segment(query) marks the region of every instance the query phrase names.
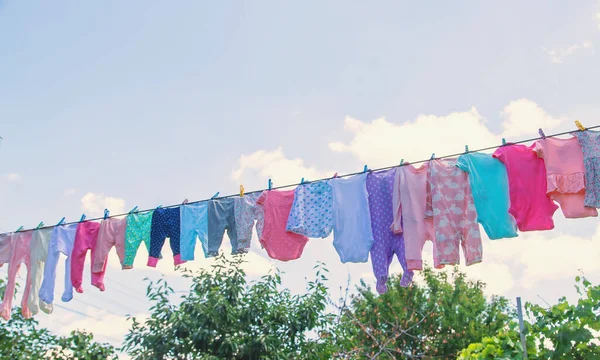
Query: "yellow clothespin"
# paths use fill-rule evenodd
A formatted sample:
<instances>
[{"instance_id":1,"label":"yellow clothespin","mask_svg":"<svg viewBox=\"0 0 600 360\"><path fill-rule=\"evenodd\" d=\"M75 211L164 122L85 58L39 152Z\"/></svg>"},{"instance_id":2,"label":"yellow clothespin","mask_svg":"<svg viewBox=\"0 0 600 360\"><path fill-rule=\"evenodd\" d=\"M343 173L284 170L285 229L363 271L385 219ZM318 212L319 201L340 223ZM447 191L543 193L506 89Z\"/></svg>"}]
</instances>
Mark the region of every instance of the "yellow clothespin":
<instances>
[{"instance_id":1,"label":"yellow clothespin","mask_svg":"<svg viewBox=\"0 0 600 360\"><path fill-rule=\"evenodd\" d=\"M244 196L244 192L245 190L243 186L244 185L240 185L240 197L243 197Z\"/></svg>"},{"instance_id":2,"label":"yellow clothespin","mask_svg":"<svg viewBox=\"0 0 600 360\"><path fill-rule=\"evenodd\" d=\"M584 131L587 129L577 120L575 120L575 124L580 131Z\"/></svg>"}]
</instances>

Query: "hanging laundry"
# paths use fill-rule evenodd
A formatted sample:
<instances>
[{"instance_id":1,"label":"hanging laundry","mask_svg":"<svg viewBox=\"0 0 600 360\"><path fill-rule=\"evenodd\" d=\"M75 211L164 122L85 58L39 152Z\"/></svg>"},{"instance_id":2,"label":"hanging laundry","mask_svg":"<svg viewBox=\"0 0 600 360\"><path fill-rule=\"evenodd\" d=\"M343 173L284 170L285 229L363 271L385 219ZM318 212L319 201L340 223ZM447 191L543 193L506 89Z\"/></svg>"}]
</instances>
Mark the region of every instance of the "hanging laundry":
<instances>
[{"instance_id":1,"label":"hanging laundry","mask_svg":"<svg viewBox=\"0 0 600 360\"><path fill-rule=\"evenodd\" d=\"M398 259L403 269L403 274L401 280L400 285L404 287L408 286L412 280L413 276L413 272L407 268L406 260L404 239L401 234L394 234L390 227L393 221L393 201L392 196L395 173L394 169L376 172L369 172L367 178L366 184L368 196L372 230L374 241L370 251L372 265L376 281L376 290L381 294L387 292L387 282L389 274L389 267L395 254Z\"/></svg>"},{"instance_id":2,"label":"hanging laundry","mask_svg":"<svg viewBox=\"0 0 600 360\"><path fill-rule=\"evenodd\" d=\"M144 242L148 253L150 252L151 230L152 221L154 210L141 213L131 213L127 216L125 240L125 255L123 263L123 269L129 269L133 268L133 264L138 250L141 243ZM159 254L159 259L162 258Z\"/></svg>"},{"instance_id":3,"label":"hanging laundry","mask_svg":"<svg viewBox=\"0 0 600 360\"><path fill-rule=\"evenodd\" d=\"M436 243L434 240L433 219L425 217L427 193L428 164L426 162L417 168L412 165L408 165L402 166L396 169L395 173L393 193L393 209L394 213L392 229L395 233L404 235L405 252L407 265L408 270L423 270L422 251L427 240L432 241L433 245L434 255L433 264L435 268L443 268L444 266L440 264L440 258L436 256L437 252Z\"/></svg>"},{"instance_id":4,"label":"hanging laundry","mask_svg":"<svg viewBox=\"0 0 600 360\"><path fill-rule=\"evenodd\" d=\"M237 229L235 221L235 200L232 198L223 198L225 199L209 200L208 203L208 246L207 257L212 257L217 256L226 230L231 244L231 253L234 254L245 253L247 249L238 248L238 242Z\"/></svg>"},{"instance_id":5,"label":"hanging laundry","mask_svg":"<svg viewBox=\"0 0 600 360\"><path fill-rule=\"evenodd\" d=\"M70 257L71 261L71 279L73 286L78 293L83 293L83 286L82 288L84 264L88 250L91 250L90 258L90 262L93 263L95 256L97 245L97 240L100 227L100 223L88 221L78 223L72 253ZM93 272L93 264L90 264L91 280L92 285L103 291L106 290L102 281L103 275Z\"/></svg>"},{"instance_id":6,"label":"hanging laundry","mask_svg":"<svg viewBox=\"0 0 600 360\"><path fill-rule=\"evenodd\" d=\"M260 241L270 257L282 261L287 261L296 259L300 257L307 242L308 238L304 236L285 231L285 229L294 199L294 190L283 191L269 190L263 192L256 202L264 208L264 227Z\"/></svg>"},{"instance_id":7,"label":"hanging laundry","mask_svg":"<svg viewBox=\"0 0 600 360\"><path fill-rule=\"evenodd\" d=\"M287 221L286 230L301 235L314 238L324 238L330 235L333 229L332 210L333 201L331 188L326 181L318 181L299 185L294 191L294 199L291 211Z\"/></svg>"},{"instance_id":8,"label":"hanging laundry","mask_svg":"<svg viewBox=\"0 0 600 360\"><path fill-rule=\"evenodd\" d=\"M466 266L472 265L482 261L482 244L480 232L477 222L477 214L468 180L467 174L458 168L456 159L434 160L429 161L427 186L428 188L426 210L425 216L433 218L435 250L434 257L438 257L440 265L458 265L460 261L459 247L462 247Z\"/></svg>"},{"instance_id":9,"label":"hanging laundry","mask_svg":"<svg viewBox=\"0 0 600 360\"><path fill-rule=\"evenodd\" d=\"M102 220L98 235L95 253L93 256L92 272L98 275L98 280L104 289L104 277L108 259L108 254L114 246L122 268L124 268L125 252L125 237L127 221L127 218L108 218Z\"/></svg>"},{"instance_id":10,"label":"hanging laundry","mask_svg":"<svg viewBox=\"0 0 600 360\"><path fill-rule=\"evenodd\" d=\"M338 254L342 263L352 262L355 263L367 262L374 241L373 236L367 190L366 186L367 178L367 174L361 174L348 178L335 178L329 181L332 190L332 207L333 231L334 235L333 242L334 247Z\"/></svg>"},{"instance_id":11,"label":"hanging laundry","mask_svg":"<svg viewBox=\"0 0 600 360\"><path fill-rule=\"evenodd\" d=\"M4 264L9 262L10 258L11 251L12 235L11 233L0 234L0 267Z\"/></svg>"},{"instance_id":12,"label":"hanging laundry","mask_svg":"<svg viewBox=\"0 0 600 360\"><path fill-rule=\"evenodd\" d=\"M488 154L478 153L471 153L460 155L457 161L457 166L462 170L468 173L468 177L477 213L477 220L483 227L489 239L513 238L517 236L517 228L515 219L509 212L510 201L509 192L508 178L506 169L502 162Z\"/></svg>"},{"instance_id":13,"label":"hanging laundry","mask_svg":"<svg viewBox=\"0 0 600 360\"><path fill-rule=\"evenodd\" d=\"M180 250L181 252L181 260L188 261L194 260L195 256L195 249L197 239L201 242L204 255L207 258L208 250L208 202L201 202L200 203L190 204L185 204L180 206L181 238Z\"/></svg>"},{"instance_id":14,"label":"hanging laundry","mask_svg":"<svg viewBox=\"0 0 600 360\"><path fill-rule=\"evenodd\" d=\"M567 139L551 138L540 139L535 142L533 150L536 152L538 157L543 158L546 169L547 177L547 195L558 203L563 213L566 218L575 218L594 217L598 216L597 210L592 207L585 207L584 203L585 195L585 172L582 149L576 136Z\"/></svg>"},{"instance_id":15,"label":"hanging laundry","mask_svg":"<svg viewBox=\"0 0 600 360\"><path fill-rule=\"evenodd\" d=\"M600 206L600 132L589 130L583 131L584 132L579 131L574 133L577 138L582 149L584 166L585 168L585 190L584 205L588 207L599 208Z\"/></svg>"},{"instance_id":16,"label":"hanging laundry","mask_svg":"<svg viewBox=\"0 0 600 360\"><path fill-rule=\"evenodd\" d=\"M56 269L60 253L62 253L68 257L65 260L65 275L64 277L65 289L61 298L62 302L69 302L73 297L73 287L71 279L71 256L76 235L78 224L71 224L67 225L60 225L53 228L50 244L44 270L44 275L39 293L39 298L47 304L52 304L54 299L54 292L56 276Z\"/></svg>"},{"instance_id":17,"label":"hanging laundry","mask_svg":"<svg viewBox=\"0 0 600 360\"><path fill-rule=\"evenodd\" d=\"M147 266L156 267L158 261L160 257L160 253L166 239L168 236L171 249L174 256L174 265L180 265L186 262L181 259L180 252L180 210L178 206L174 208L159 208L155 209L152 217L151 234L151 242Z\"/></svg>"},{"instance_id":18,"label":"hanging laundry","mask_svg":"<svg viewBox=\"0 0 600 360\"><path fill-rule=\"evenodd\" d=\"M552 217L558 207L551 199L546 196L547 184L546 169L543 161L532 150L534 145L530 146L511 144L499 148L494 152L493 156L501 161L505 165L509 182L510 205L509 212L516 219L518 230L523 231L549 230L554 228L554 223Z\"/></svg>"},{"instance_id":19,"label":"hanging laundry","mask_svg":"<svg viewBox=\"0 0 600 360\"><path fill-rule=\"evenodd\" d=\"M35 229L31 238L30 252L31 274L31 290L28 299L28 306L33 316L36 315L40 309L47 314L53 313L53 305L46 303L39 298L39 291L41 286L43 274L51 239L52 232L52 228Z\"/></svg>"},{"instance_id":20,"label":"hanging laundry","mask_svg":"<svg viewBox=\"0 0 600 360\"><path fill-rule=\"evenodd\" d=\"M14 296L16 283L16 277L21 264L25 264L27 271L26 283L24 289L21 304L21 312L24 318L30 318L32 314L28 306L28 299L31 288L31 278L30 245L33 231L24 231L12 233L11 250L8 271L8 279L5 290L2 304L0 306L0 315L4 320L9 320L11 316L12 302Z\"/></svg>"},{"instance_id":21,"label":"hanging laundry","mask_svg":"<svg viewBox=\"0 0 600 360\"><path fill-rule=\"evenodd\" d=\"M256 231L258 239L261 238L264 225L264 214L263 207L256 203L261 194L262 193L251 193L243 196L237 197L234 198L234 208L236 229L238 237L238 248L247 250L251 247L252 230L256 221Z\"/></svg>"}]
</instances>

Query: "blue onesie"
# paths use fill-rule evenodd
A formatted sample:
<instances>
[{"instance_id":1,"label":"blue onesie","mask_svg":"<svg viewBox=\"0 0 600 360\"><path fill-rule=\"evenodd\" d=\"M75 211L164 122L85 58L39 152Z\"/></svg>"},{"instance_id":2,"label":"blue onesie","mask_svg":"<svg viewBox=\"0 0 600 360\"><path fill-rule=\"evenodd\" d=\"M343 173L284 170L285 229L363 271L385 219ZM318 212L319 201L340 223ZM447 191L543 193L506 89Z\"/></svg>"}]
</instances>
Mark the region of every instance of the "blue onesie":
<instances>
[{"instance_id":1,"label":"blue onesie","mask_svg":"<svg viewBox=\"0 0 600 360\"><path fill-rule=\"evenodd\" d=\"M517 236L517 229L515 219L508 213L510 203L507 172L505 167L502 162L488 154L475 153L461 155L457 161L457 166L462 170L468 173L468 176L478 217L478 221L483 227L488 237L493 240L504 238L511 238Z\"/></svg>"},{"instance_id":2,"label":"blue onesie","mask_svg":"<svg viewBox=\"0 0 600 360\"><path fill-rule=\"evenodd\" d=\"M333 203L331 186L325 181L320 181L311 183L302 184L295 188L293 205L289 215L286 227L286 231L314 238L324 238L330 235L332 230L332 209Z\"/></svg>"}]
</instances>

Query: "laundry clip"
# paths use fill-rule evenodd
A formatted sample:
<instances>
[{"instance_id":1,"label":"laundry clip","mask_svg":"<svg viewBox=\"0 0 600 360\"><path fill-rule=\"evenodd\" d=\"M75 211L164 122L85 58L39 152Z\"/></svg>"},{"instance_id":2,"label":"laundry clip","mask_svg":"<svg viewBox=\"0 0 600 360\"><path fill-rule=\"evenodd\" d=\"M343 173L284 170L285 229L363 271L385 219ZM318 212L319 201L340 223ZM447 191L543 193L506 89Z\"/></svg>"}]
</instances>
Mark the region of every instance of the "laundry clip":
<instances>
[{"instance_id":1,"label":"laundry clip","mask_svg":"<svg viewBox=\"0 0 600 360\"><path fill-rule=\"evenodd\" d=\"M57 226L62 225L65 221L65 217L63 217L57 224Z\"/></svg>"},{"instance_id":2,"label":"laundry clip","mask_svg":"<svg viewBox=\"0 0 600 360\"><path fill-rule=\"evenodd\" d=\"M305 178L302 178L300 183L301 185L304 184L305 180Z\"/></svg>"},{"instance_id":3,"label":"laundry clip","mask_svg":"<svg viewBox=\"0 0 600 360\"><path fill-rule=\"evenodd\" d=\"M211 198L211 200L217 198L219 194L219 192L216 192Z\"/></svg>"},{"instance_id":4,"label":"laundry clip","mask_svg":"<svg viewBox=\"0 0 600 360\"><path fill-rule=\"evenodd\" d=\"M183 200L185 201L182 202L182 205L184 205L188 203L189 201L187 198Z\"/></svg>"},{"instance_id":5,"label":"laundry clip","mask_svg":"<svg viewBox=\"0 0 600 360\"><path fill-rule=\"evenodd\" d=\"M109 216L109 211L110 210L106 209L104 211L104 219L106 220Z\"/></svg>"},{"instance_id":6,"label":"laundry clip","mask_svg":"<svg viewBox=\"0 0 600 360\"><path fill-rule=\"evenodd\" d=\"M155 208L158 209L162 208L162 205L159 205Z\"/></svg>"},{"instance_id":7,"label":"laundry clip","mask_svg":"<svg viewBox=\"0 0 600 360\"><path fill-rule=\"evenodd\" d=\"M403 166L404 162L404 159L401 159L399 166Z\"/></svg>"},{"instance_id":8,"label":"laundry clip","mask_svg":"<svg viewBox=\"0 0 600 360\"><path fill-rule=\"evenodd\" d=\"M86 215L84 214L83 213L80 219L80 222L82 222L86 219Z\"/></svg>"},{"instance_id":9,"label":"laundry clip","mask_svg":"<svg viewBox=\"0 0 600 360\"><path fill-rule=\"evenodd\" d=\"M364 165L363 173L366 173L368 169L368 166L366 165Z\"/></svg>"},{"instance_id":10,"label":"laundry clip","mask_svg":"<svg viewBox=\"0 0 600 360\"><path fill-rule=\"evenodd\" d=\"M469 150L468 145L465 145L465 154L468 154L469 152Z\"/></svg>"},{"instance_id":11,"label":"laundry clip","mask_svg":"<svg viewBox=\"0 0 600 360\"><path fill-rule=\"evenodd\" d=\"M24 226L20 226L15 232L18 232L24 229Z\"/></svg>"},{"instance_id":12,"label":"laundry clip","mask_svg":"<svg viewBox=\"0 0 600 360\"><path fill-rule=\"evenodd\" d=\"M268 182L268 190L271 190L272 188L272 181L269 177Z\"/></svg>"},{"instance_id":13,"label":"laundry clip","mask_svg":"<svg viewBox=\"0 0 600 360\"><path fill-rule=\"evenodd\" d=\"M430 160L434 160L435 158L435 153L432 153Z\"/></svg>"},{"instance_id":14,"label":"laundry clip","mask_svg":"<svg viewBox=\"0 0 600 360\"><path fill-rule=\"evenodd\" d=\"M37 225L36 229L38 229L44 226L43 220L42 222L41 222Z\"/></svg>"},{"instance_id":15,"label":"laundry clip","mask_svg":"<svg viewBox=\"0 0 600 360\"><path fill-rule=\"evenodd\" d=\"M138 206L136 206L130 210L129 213L130 214L135 213L133 212L137 212L138 208Z\"/></svg>"},{"instance_id":16,"label":"laundry clip","mask_svg":"<svg viewBox=\"0 0 600 360\"><path fill-rule=\"evenodd\" d=\"M506 145L506 141L505 138L502 138L502 145L505 146Z\"/></svg>"},{"instance_id":17,"label":"laundry clip","mask_svg":"<svg viewBox=\"0 0 600 360\"><path fill-rule=\"evenodd\" d=\"M546 136L541 128L539 128L538 132L541 137L541 138L545 139L546 137Z\"/></svg>"},{"instance_id":18,"label":"laundry clip","mask_svg":"<svg viewBox=\"0 0 600 360\"><path fill-rule=\"evenodd\" d=\"M575 120L575 124L580 131L584 131L587 129L577 120Z\"/></svg>"},{"instance_id":19,"label":"laundry clip","mask_svg":"<svg viewBox=\"0 0 600 360\"><path fill-rule=\"evenodd\" d=\"M241 198L242 196L243 198L245 190L243 185L240 184L240 189L239 187L240 193L239 192Z\"/></svg>"},{"instance_id":20,"label":"laundry clip","mask_svg":"<svg viewBox=\"0 0 600 360\"><path fill-rule=\"evenodd\" d=\"M338 177L338 173L336 172L333 176L333 178L337 178Z\"/></svg>"}]
</instances>

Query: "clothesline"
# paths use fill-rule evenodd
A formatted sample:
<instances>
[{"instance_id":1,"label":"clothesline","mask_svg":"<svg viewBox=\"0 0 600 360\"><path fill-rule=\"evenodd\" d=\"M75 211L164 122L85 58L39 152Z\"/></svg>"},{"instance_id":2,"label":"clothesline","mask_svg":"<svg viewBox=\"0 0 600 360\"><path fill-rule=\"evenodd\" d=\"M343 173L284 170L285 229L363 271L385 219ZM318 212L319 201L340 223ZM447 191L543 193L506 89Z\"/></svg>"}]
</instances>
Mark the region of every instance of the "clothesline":
<instances>
[{"instance_id":1,"label":"clothesline","mask_svg":"<svg viewBox=\"0 0 600 360\"><path fill-rule=\"evenodd\" d=\"M503 137L501 146L496 145L474 150L470 150L458 153L436 157L434 152L430 158L411 162L402 162L398 165L393 165L369 170L366 164L363 171L338 175L334 175L334 177L342 178L357 175L369 171L376 171L387 170L410 164L417 164L426 162L435 159L441 159L457 157L466 153L474 153L486 151L498 148L505 145L520 144L538 140L544 138L548 138L571 134L571 133L583 130L573 130L547 135L506 143ZM273 187L270 178L268 188L251 191L244 194L260 193L266 190L282 189L331 179L331 177L312 180L303 180L299 183L289 184ZM218 193L211 198L186 202L186 204L194 204L212 200L216 200L229 198L239 196L239 193L218 197ZM132 212L125 213L86 219L83 221L97 221L105 219L126 216ZM35 228L25 229L21 229L17 231L28 231L40 229L52 228L57 225L49 225ZM151 207L150 209L136 210L135 213L147 213L156 209ZM162 206L162 208L174 208L183 204L178 203L166 206ZM80 223L82 221L74 221L70 222L62 222L61 225L68 225ZM595 125L590 127L586 127L585 130L600 128L600 125ZM10 232L0 233L0 235L15 233L16 231ZM540 132L542 135L542 128Z\"/></svg>"}]
</instances>

